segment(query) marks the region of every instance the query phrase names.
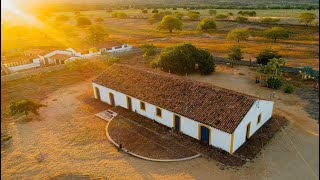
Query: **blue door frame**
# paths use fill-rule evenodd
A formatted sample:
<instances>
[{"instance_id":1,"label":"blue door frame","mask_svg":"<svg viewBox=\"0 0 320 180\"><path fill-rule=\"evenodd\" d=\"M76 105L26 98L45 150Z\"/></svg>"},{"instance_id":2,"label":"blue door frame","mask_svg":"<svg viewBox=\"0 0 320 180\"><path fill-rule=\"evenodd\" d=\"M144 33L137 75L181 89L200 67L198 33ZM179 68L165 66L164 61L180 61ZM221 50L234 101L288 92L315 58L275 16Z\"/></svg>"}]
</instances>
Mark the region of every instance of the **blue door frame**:
<instances>
[{"instance_id":1,"label":"blue door frame","mask_svg":"<svg viewBox=\"0 0 320 180\"><path fill-rule=\"evenodd\" d=\"M209 144L210 138L210 131L207 127L203 126L201 126L200 129L200 140L205 143Z\"/></svg>"},{"instance_id":2,"label":"blue door frame","mask_svg":"<svg viewBox=\"0 0 320 180\"><path fill-rule=\"evenodd\" d=\"M180 131L181 125L181 117L177 115L174 115L174 129L178 131Z\"/></svg>"}]
</instances>

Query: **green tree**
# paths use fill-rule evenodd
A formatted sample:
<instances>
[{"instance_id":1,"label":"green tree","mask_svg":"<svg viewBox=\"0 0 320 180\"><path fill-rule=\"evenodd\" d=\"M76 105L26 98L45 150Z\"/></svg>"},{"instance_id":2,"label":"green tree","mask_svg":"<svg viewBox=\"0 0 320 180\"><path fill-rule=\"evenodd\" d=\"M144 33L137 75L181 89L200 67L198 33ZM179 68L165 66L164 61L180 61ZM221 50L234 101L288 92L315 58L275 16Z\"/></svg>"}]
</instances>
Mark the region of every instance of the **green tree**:
<instances>
[{"instance_id":1,"label":"green tree","mask_svg":"<svg viewBox=\"0 0 320 180\"><path fill-rule=\"evenodd\" d=\"M277 53L279 52L270 48L266 48L261 51L260 52L256 58L256 62L259 64L267 65L269 63L270 59L277 58L281 58L282 56Z\"/></svg>"},{"instance_id":2,"label":"green tree","mask_svg":"<svg viewBox=\"0 0 320 180\"><path fill-rule=\"evenodd\" d=\"M166 10L166 11L161 12L162 14L166 15L170 15L174 14L170 11Z\"/></svg>"},{"instance_id":3,"label":"green tree","mask_svg":"<svg viewBox=\"0 0 320 180\"><path fill-rule=\"evenodd\" d=\"M199 20L200 16L200 13L195 11L189 11L187 15L189 19L195 21L195 20Z\"/></svg>"},{"instance_id":4,"label":"green tree","mask_svg":"<svg viewBox=\"0 0 320 180\"><path fill-rule=\"evenodd\" d=\"M240 42L241 41L246 40L250 37L250 33L248 29L246 28L241 28L237 29L234 29L229 32L227 36L227 39L232 40L234 40L238 42L239 44Z\"/></svg>"},{"instance_id":5,"label":"green tree","mask_svg":"<svg viewBox=\"0 0 320 180\"><path fill-rule=\"evenodd\" d=\"M12 102L9 105L9 115L13 116L17 114L22 114L22 113L26 115L26 116L31 112L36 115L40 114L38 112L38 111L41 107L45 107L47 106L29 99L25 99L20 101Z\"/></svg>"},{"instance_id":6,"label":"green tree","mask_svg":"<svg viewBox=\"0 0 320 180\"><path fill-rule=\"evenodd\" d=\"M209 12L209 15L213 16L211 15L216 15L217 13L217 11L213 9L211 9L207 12Z\"/></svg>"},{"instance_id":7,"label":"green tree","mask_svg":"<svg viewBox=\"0 0 320 180\"><path fill-rule=\"evenodd\" d=\"M214 61L212 55L207 51L203 49L198 48L189 43L180 44L168 47L162 50L159 56L152 61L151 60L151 64L155 67L159 67L168 72L179 73L189 73L195 71L195 65L198 64L202 74L211 74L214 70Z\"/></svg>"},{"instance_id":8,"label":"green tree","mask_svg":"<svg viewBox=\"0 0 320 180\"><path fill-rule=\"evenodd\" d=\"M273 27L264 31L264 36L267 38L273 39L273 40L275 43L277 39L287 39L289 38L289 34L288 30L285 29L281 27Z\"/></svg>"},{"instance_id":9,"label":"green tree","mask_svg":"<svg viewBox=\"0 0 320 180\"><path fill-rule=\"evenodd\" d=\"M239 60L243 59L241 49L239 45L235 45L233 46L230 48L229 48L227 56L227 59L231 61L231 67L233 67L234 62L237 61L241 61Z\"/></svg>"},{"instance_id":10,"label":"green tree","mask_svg":"<svg viewBox=\"0 0 320 180\"><path fill-rule=\"evenodd\" d=\"M92 45L96 45L104 41L105 37L109 36L108 35L108 33L104 27L100 25L96 24L97 25L90 26L87 31L87 35L86 38L88 42Z\"/></svg>"},{"instance_id":11,"label":"green tree","mask_svg":"<svg viewBox=\"0 0 320 180\"><path fill-rule=\"evenodd\" d=\"M203 18L199 24L198 23L197 30L202 31L209 31L217 29L217 27L215 21L213 19L209 19L205 18L204 20Z\"/></svg>"},{"instance_id":12,"label":"green tree","mask_svg":"<svg viewBox=\"0 0 320 180\"><path fill-rule=\"evenodd\" d=\"M163 18L158 26L158 29L163 30L168 30L171 34L174 29L177 30L182 30L183 22L176 17L171 15L167 15L164 17Z\"/></svg>"},{"instance_id":13,"label":"green tree","mask_svg":"<svg viewBox=\"0 0 320 180\"><path fill-rule=\"evenodd\" d=\"M149 17L147 20L148 23L153 24L159 21L161 21L164 16L164 14L162 13L158 13L154 14L150 16Z\"/></svg>"},{"instance_id":14,"label":"green tree","mask_svg":"<svg viewBox=\"0 0 320 180\"><path fill-rule=\"evenodd\" d=\"M316 14L312 13L301 13L299 17L300 18L300 22L304 23L306 26L311 25L313 21L317 18Z\"/></svg>"},{"instance_id":15,"label":"green tree","mask_svg":"<svg viewBox=\"0 0 320 180\"><path fill-rule=\"evenodd\" d=\"M111 17L115 18L124 19L128 17L128 15L126 13L122 12L114 12L116 13L112 13L111 16Z\"/></svg>"},{"instance_id":16,"label":"green tree","mask_svg":"<svg viewBox=\"0 0 320 180\"><path fill-rule=\"evenodd\" d=\"M149 58L147 57L154 56L156 53L156 46L153 44L143 44L141 47L142 52L143 54L143 58Z\"/></svg>"},{"instance_id":17,"label":"green tree","mask_svg":"<svg viewBox=\"0 0 320 180\"><path fill-rule=\"evenodd\" d=\"M85 17L79 17L77 20L77 25L80 26L91 25L92 24L91 20Z\"/></svg>"},{"instance_id":18,"label":"green tree","mask_svg":"<svg viewBox=\"0 0 320 180\"><path fill-rule=\"evenodd\" d=\"M144 10L146 9L142 10L142 13L146 14L147 12L148 14L148 10Z\"/></svg>"}]
</instances>

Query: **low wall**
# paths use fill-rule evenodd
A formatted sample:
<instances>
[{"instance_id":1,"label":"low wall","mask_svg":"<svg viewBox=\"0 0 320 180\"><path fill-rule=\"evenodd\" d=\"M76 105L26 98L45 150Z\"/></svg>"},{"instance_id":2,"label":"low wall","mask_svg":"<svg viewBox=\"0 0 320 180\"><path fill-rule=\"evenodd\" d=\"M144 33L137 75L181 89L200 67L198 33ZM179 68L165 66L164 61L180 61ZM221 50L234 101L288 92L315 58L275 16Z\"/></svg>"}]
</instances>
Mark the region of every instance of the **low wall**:
<instances>
[{"instance_id":1,"label":"low wall","mask_svg":"<svg viewBox=\"0 0 320 180\"><path fill-rule=\"evenodd\" d=\"M53 66L37 69L21 72L16 73L8 75L2 76L1 75L1 80L2 82L14 80L26 77L32 75L36 73L40 73L43 72L59 70L64 68L66 66L63 64L59 65Z\"/></svg>"}]
</instances>

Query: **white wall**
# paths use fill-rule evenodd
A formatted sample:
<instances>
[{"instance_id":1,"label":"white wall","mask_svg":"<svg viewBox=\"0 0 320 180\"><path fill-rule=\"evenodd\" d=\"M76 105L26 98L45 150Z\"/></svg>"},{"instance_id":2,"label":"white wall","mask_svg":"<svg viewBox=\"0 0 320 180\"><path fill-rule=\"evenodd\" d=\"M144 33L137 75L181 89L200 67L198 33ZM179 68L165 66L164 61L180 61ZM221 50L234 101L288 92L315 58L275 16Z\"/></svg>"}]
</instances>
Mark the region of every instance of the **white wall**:
<instances>
[{"instance_id":1,"label":"white wall","mask_svg":"<svg viewBox=\"0 0 320 180\"><path fill-rule=\"evenodd\" d=\"M132 110L139 114L145 116L171 128L175 125L173 125L173 117L174 113L165 109L160 108L162 109L162 118L156 117L156 106L147 102L143 101L145 104L146 110L144 111L140 109L140 100L130 96L132 103ZM95 94L95 87L99 88L100 95L101 101L110 104L109 96L109 92L114 93L115 105L127 108L126 95L122 93L102 86L92 82L94 92ZM231 134L227 133L211 127L209 127L211 134L210 144L214 146L222 149L229 152L230 146ZM196 139L198 139L199 124L201 123L180 115L181 119L181 132ZM96 98L96 93L95 96Z\"/></svg>"},{"instance_id":2,"label":"white wall","mask_svg":"<svg viewBox=\"0 0 320 180\"><path fill-rule=\"evenodd\" d=\"M25 64L17 66L9 67L7 68L10 70L15 72L18 71L29 69L37 67L41 66L40 65L39 63L31 63L29 64Z\"/></svg>"},{"instance_id":3,"label":"white wall","mask_svg":"<svg viewBox=\"0 0 320 180\"><path fill-rule=\"evenodd\" d=\"M234 137L233 152L235 152L246 140L246 131L248 123L251 122L250 129L250 136L251 136L267 121L271 118L273 109L273 101L257 100L253 105L246 115L242 121L238 126L234 132ZM257 120L260 113L261 113L261 120L259 124L257 124Z\"/></svg>"}]
</instances>

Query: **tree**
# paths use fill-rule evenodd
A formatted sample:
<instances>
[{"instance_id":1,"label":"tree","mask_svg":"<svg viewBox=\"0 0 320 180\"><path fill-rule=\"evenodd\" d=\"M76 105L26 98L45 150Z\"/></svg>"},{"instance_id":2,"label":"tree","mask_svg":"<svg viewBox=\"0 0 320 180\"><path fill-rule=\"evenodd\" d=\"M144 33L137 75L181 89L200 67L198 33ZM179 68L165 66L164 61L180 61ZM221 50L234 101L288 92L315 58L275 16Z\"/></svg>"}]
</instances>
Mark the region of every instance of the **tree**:
<instances>
[{"instance_id":1,"label":"tree","mask_svg":"<svg viewBox=\"0 0 320 180\"><path fill-rule=\"evenodd\" d=\"M160 12L156 9L155 9L151 12L154 13L158 13Z\"/></svg>"},{"instance_id":2,"label":"tree","mask_svg":"<svg viewBox=\"0 0 320 180\"><path fill-rule=\"evenodd\" d=\"M199 24L198 23L197 30L202 31L209 31L217 29L215 21L213 19L209 19L205 18L204 20L203 18Z\"/></svg>"},{"instance_id":3,"label":"tree","mask_svg":"<svg viewBox=\"0 0 320 180\"><path fill-rule=\"evenodd\" d=\"M110 8L108 9L106 9L107 14L108 13L112 13L114 11Z\"/></svg>"},{"instance_id":4,"label":"tree","mask_svg":"<svg viewBox=\"0 0 320 180\"><path fill-rule=\"evenodd\" d=\"M270 60L270 59L277 58L281 58L282 56L278 54L278 52L274 50L273 50L270 48L265 48L267 49L263 49L256 58L256 62L259 64L267 65Z\"/></svg>"},{"instance_id":5,"label":"tree","mask_svg":"<svg viewBox=\"0 0 320 180\"><path fill-rule=\"evenodd\" d=\"M195 21L195 20L199 20L200 16L200 13L195 11L189 11L187 15L189 19Z\"/></svg>"},{"instance_id":6,"label":"tree","mask_svg":"<svg viewBox=\"0 0 320 180\"><path fill-rule=\"evenodd\" d=\"M65 34L66 38L74 38L78 36L78 32L77 34L76 29L73 25L67 24L63 24L60 28L63 33Z\"/></svg>"},{"instance_id":7,"label":"tree","mask_svg":"<svg viewBox=\"0 0 320 180\"><path fill-rule=\"evenodd\" d=\"M64 22L69 20L69 17L64 15L60 15L56 17L56 21L59 22Z\"/></svg>"},{"instance_id":8,"label":"tree","mask_svg":"<svg viewBox=\"0 0 320 180\"><path fill-rule=\"evenodd\" d=\"M148 23L152 24L156 22L161 21L164 16L164 14L162 13L158 13L156 14L151 15L153 16L149 16L149 18L147 20Z\"/></svg>"},{"instance_id":9,"label":"tree","mask_svg":"<svg viewBox=\"0 0 320 180\"><path fill-rule=\"evenodd\" d=\"M241 61L239 60L243 59L241 49L239 45L235 45L231 47L231 49L230 47L227 55L227 59L231 61L231 67L233 67L234 62L237 61Z\"/></svg>"},{"instance_id":10,"label":"tree","mask_svg":"<svg viewBox=\"0 0 320 180\"><path fill-rule=\"evenodd\" d=\"M207 12L209 12L209 15L213 16L211 15L216 15L217 14L216 10L212 9L211 9Z\"/></svg>"},{"instance_id":11,"label":"tree","mask_svg":"<svg viewBox=\"0 0 320 180\"><path fill-rule=\"evenodd\" d=\"M203 49L198 48L189 43L184 43L168 47L162 50L159 56L152 61L151 60L151 64L155 67L159 67L168 72L179 73L187 73L194 72L197 63L202 74L211 74L214 70L214 61L212 55L207 51Z\"/></svg>"},{"instance_id":12,"label":"tree","mask_svg":"<svg viewBox=\"0 0 320 180\"><path fill-rule=\"evenodd\" d=\"M273 27L264 31L264 36L268 38L273 39L273 40L275 43L277 39L287 39L289 38L289 34L288 30L285 29L281 27Z\"/></svg>"},{"instance_id":13,"label":"tree","mask_svg":"<svg viewBox=\"0 0 320 180\"><path fill-rule=\"evenodd\" d=\"M250 37L250 33L248 29L246 28L238 28L240 29L235 29L230 31L227 36L227 39L229 39L237 41L239 44L240 42L241 41L246 40Z\"/></svg>"},{"instance_id":14,"label":"tree","mask_svg":"<svg viewBox=\"0 0 320 180\"><path fill-rule=\"evenodd\" d=\"M161 12L162 14L166 15L170 15L174 14L170 11L166 10L166 11Z\"/></svg>"},{"instance_id":15,"label":"tree","mask_svg":"<svg viewBox=\"0 0 320 180\"><path fill-rule=\"evenodd\" d=\"M85 17L79 17L77 20L77 25L80 26L91 25L92 24L91 20Z\"/></svg>"},{"instance_id":16,"label":"tree","mask_svg":"<svg viewBox=\"0 0 320 180\"><path fill-rule=\"evenodd\" d=\"M14 115L24 113L26 117L30 112L31 112L36 115L39 115L38 111L41 107L45 107L47 106L29 99L19 101L13 102L12 101L9 105L9 115L14 116Z\"/></svg>"},{"instance_id":17,"label":"tree","mask_svg":"<svg viewBox=\"0 0 320 180\"><path fill-rule=\"evenodd\" d=\"M267 87L271 88L276 89L280 88L282 84L281 80L277 77L281 75L281 67L283 67L285 65L286 61L285 59L279 58L273 58L265 65L261 66L257 69L257 73L258 73L265 76L266 82Z\"/></svg>"},{"instance_id":18,"label":"tree","mask_svg":"<svg viewBox=\"0 0 320 180\"><path fill-rule=\"evenodd\" d=\"M75 11L74 13L76 16L80 15L80 12L79 11Z\"/></svg>"},{"instance_id":19,"label":"tree","mask_svg":"<svg viewBox=\"0 0 320 180\"><path fill-rule=\"evenodd\" d=\"M300 18L300 22L304 23L306 26L311 25L312 22L317 18L316 14L312 13L301 13L299 17Z\"/></svg>"},{"instance_id":20,"label":"tree","mask_svg":"<svg viewBox=\"0 0 320 180\"><path fill-rule=\"evenodd\" d=\"M264 18L260 21L263 23L267 23L267 24L271 23L275 23L280 22L280 19L278 18L272 18L266 17L268 18Z\"/></svg>"},{"instance_id":21,"label":"tree","mask_svg":"<svg viewBox=\"0 0 320 180\"><path fill-rule=\"evenodd\" d=\"M172 10L177 10L177 8L175 7L173 7Z\"/></svg>"},{"instance_id":22,"label":"tree","mask_svg":"<svg viewBox=\"0 0 320 180\"><path fill-rule=\"evenodd\" d=\"M156 53L156 46L153 44L143 44L141 47L143 54L143 58L147 58L151 56L154 56Z\"/></svg>"},{"instance_id":23,"label":"tree","mask_svg":"<svg viewBox=\"0 0 320 180\"><path fill-rule=\"evenodd\" d=\"M147 12L148 14L148 10L144 10L146 9L142 10L142 13L146 14Z\"/></svg>"},{"instance_id":24,"label":"tree","mask_svg":"<svg viewBox=\"0 0 320 180\"><path fill-rule=\"evenodd\" d=\"M109 36L108 35L107 31L106 30L103 26L96 24L98 25L94 25L88 28L87 33L86 39L91 45L95 45L100 43L104 41L105 37Z\"/></svg>"},{"instance_id":25,"label":"tree","mask_svg":"<svg viewBox=\"0 0 320 180\"><path fill-rule=\"evenodd\" d=\"M114 12L116 13L112 13L111 16L111 17L116 18L124 19L128 17L128 15L126 13L122 12Z\"/></svg>"},{"instance_id":26,"label":"tree","mask_svg":"<svg viewBox=\"0 0 320 180\"><path fill-rule=\"evenodd\" d=\"M171 34L174 29L177 30L182 30L183 22L176 17L171 15L167 15L166 17L165 15L158 26L158 29L162 30L162 29L164 30L168 30Z\"/></svg>"}]
</instances>

